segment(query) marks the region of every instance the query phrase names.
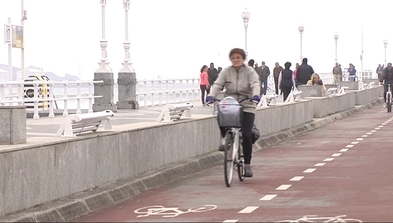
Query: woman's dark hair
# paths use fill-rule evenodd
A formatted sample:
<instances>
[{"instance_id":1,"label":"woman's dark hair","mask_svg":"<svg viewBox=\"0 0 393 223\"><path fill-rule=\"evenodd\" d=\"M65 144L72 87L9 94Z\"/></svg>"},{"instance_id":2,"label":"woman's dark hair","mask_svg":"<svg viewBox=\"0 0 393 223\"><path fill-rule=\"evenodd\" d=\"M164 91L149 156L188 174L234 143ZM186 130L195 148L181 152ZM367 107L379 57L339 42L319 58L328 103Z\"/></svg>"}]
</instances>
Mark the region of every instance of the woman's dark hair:
<instances>
[{"instance_id":1,"label":"woman's dark hair","mask_svg":"<svg viewBox=\"0 0 393 223\"><path fill-rule=\"evenodd\" d=\"M207 65L203 65L203 66L200 71L202 73L204 69L208 67Z\"/></svg>"},{"instance_id":2,"label":"woman's dark hair","mask_svg":"<svg viewBox=\"0 0 393 223\"><path fill-rule=\"evenodd\" d=\"M252 67L254 66L255 61L252 59L248 61L248 65Z\"/></svg>"},{"instance_id":3,"label":"woman's dark hair","mask_svg":"<svg viewBox=\"0 0 393 223\"><path fill-rule=\"evenodd\" d=\"M239 48L235 48L231 50L229 54L229 58L234 54L240 54L243 60L247 59L246 58L246 54L244 50Z\"/></svg>"},{"instance_id":4,"label":"woman's dark hair","mask_svg":"<svg viewBox=\"0 0 393 223\"><path fill-rule=\"evenodd\" d=\"M284 65L285 69L289 69L290 68L292 64L290 62L286 62Z\"/></svg>"}]
</instances>

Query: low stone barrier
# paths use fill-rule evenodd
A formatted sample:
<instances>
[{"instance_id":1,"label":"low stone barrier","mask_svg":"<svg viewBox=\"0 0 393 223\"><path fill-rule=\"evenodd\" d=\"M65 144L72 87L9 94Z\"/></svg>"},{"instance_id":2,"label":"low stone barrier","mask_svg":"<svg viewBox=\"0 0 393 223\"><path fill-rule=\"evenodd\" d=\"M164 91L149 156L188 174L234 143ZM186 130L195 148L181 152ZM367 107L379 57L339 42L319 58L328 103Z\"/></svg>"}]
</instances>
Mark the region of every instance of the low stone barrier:
<instances>
[{"instance_id":1,"label":"low stone barrier","mask_svg":"<svg viewBox=\"0 0 393 223\"><path fill-rule=\"evenodd\" d=\"M26 141L26 106L0 106L0 120L2 120L0 131L0 145L11 145L25 143Z\"/></svg>"},{"instance_id":2,"label":"low stone barrier","mask_svg":"<svg viewBox=\"0 0 393 223\"><path fill-rule=\"evenodd\" d=\"M309 97L304 99L310 99L313 103L313 117L315 118L319 118L323 117L352 108L355 106L355 95L352 91L342 95L329 97Z\"/></svg>"},{"instance_id":3,"label":"low stone barrier","mask_svg":"<svg viewBox=\"0 0 393 223\"><path fill-rule=\"evenodd\" d=\"M300 85L299 87L298 85L298 90L302 91L302 97L322 97L324 95L323 92L323 86L321 85Z\"/></svg>"},{"instance_id":4,"label":"low stone barrier","mask_svg":"<svg viewBox=\"0 0 393 223\"><path fill-rule=\"evenodd\" d=\"M374 99L379 97L383 97L383 86L380 86L376 85L376 86L372 88L359 91L352 91L355 95L355 105L362 105L368 103Z\"/></svg>"}]
</instances>

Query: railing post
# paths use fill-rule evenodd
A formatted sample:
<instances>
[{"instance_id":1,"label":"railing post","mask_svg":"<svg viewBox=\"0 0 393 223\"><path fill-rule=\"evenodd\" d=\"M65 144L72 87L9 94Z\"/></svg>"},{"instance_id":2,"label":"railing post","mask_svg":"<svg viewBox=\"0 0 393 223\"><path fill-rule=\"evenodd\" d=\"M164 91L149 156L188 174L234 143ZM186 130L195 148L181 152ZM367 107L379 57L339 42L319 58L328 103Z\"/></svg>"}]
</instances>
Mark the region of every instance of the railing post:
<instances>
[{"instance_id":1,"label":"railing post","mask_svg":"<svg viewBox=\"0 0 393 223\"><path fill-rule=\"evenodd\" d=\"M24 83L23 85L24 80L23 80L19 82L18 87L18 105L24 105L24 100L23 102L24 98L23 93Z\"/></svg>"},{"instance_id":2,"label":"railing post","mask_svg":"<svg viewBox=\"0 0 393 223\"><path fill-rule=\"evenodd\" d=\"M80 106L81 100L81 83L80 80L77 84L77 109L76 114L81 114L81 104Z\"/></svg>"},{"instance_id":3,"label":"railing post","mask_svg":"<svg viewBox=\"0 0 393 223\"><path fill-rule=\"evenodd\" d=\"M33 86L34 84L34 112L33 119L39 119L38 108L38 99L39 101L38 95L39 91L38 93L38 83L39 85L38 81L34 81Z\"/></svg>"},{"instance_id":4,"label":"railing post","mask_svg":"<svg viewBox=\"0 0 393 223\"><path fill-rule=\"evenodd\" d=\"M55 116L54 113L54 85L52 80L48 85L49 85L49 105L50 105L49 110L50 114L49 112L49 117L53 117Z\"/></svg>"},{"instance_id":5,"label":"railing post","mask_svg":"<svg viewBox=\"0 0 393 223\"><path fill-rule=\"evenodd\" d=\"M0 85L0 95L1 93L0 97L1 95L0 99L0 103L1 105L5 105L5 93L6 83L4 82L3 81Z\"/></svg>"},{"instance_id":6,"label":"railing post","mask_svg":"<svg viewBox=\"0 0 393 223\"><path fill-rule=\"evenodd\" d=\"M68 86L68 81L65 81L64 84L64 101L63 116L68 116L68 88L67 90Z\"/></svg>"},{"instance_id":7,"label":"railing post","mask_svg":"<svg viewBox=\"0 0 393 223\"><path fill-rule=\"evenodd\" d=\"M93 92L94 84L92 80L88 85L89 85L89 104L88 113L92 113L93 111L92 107L93 105Z\"/></svg>"}]
</instances>

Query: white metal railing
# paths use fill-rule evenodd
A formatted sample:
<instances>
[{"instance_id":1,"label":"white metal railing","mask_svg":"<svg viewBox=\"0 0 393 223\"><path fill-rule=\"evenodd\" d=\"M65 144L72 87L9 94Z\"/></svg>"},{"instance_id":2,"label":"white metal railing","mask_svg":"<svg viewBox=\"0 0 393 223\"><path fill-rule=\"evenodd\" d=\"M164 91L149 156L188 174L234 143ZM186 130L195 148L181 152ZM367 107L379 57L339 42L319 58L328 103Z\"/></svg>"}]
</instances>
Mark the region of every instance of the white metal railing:
<instances>
[{"instance_id":1,"label":"white metal railing","mask_svg":"<svg viewBox=\"0 0 393 223\"><path fill-rule=\"evenodd\" d=\"M174 79L138 80L137 87L137 101L140 102L140 107L147 107L167 104L170 103L177 103L193 101L200 99L200 94L199 79L195 78L191 78L187 79Z\"/></svg>"},{"instance_id":2,"label":"white metal railing","mask_svg":"<svg viewBox=\"0 0 393 223\"><path fill-rule=\"evenodd\" d=\"M93 99L103 97L101 96L94 96L94 84L103 83L103 81L65 81L61 82L47 81L38 81L26 81L22 82L14 81L0 82L0 105L13 105L17 104L20 105L33 103L33 109L34 113L33 118L38 119L39 117L39 103L49 103L48 109L49 111L49 117L54 117L54 106L58 100L64 102L63 116L68 116L68 101L72 100L76 100L77 103L76 114L81 114L81 100L87 99L89 102L88 113L92 113ZM62 97L56 97L53 90L55 85L61 85L64 91ZM72 95L68 93L69 85L76 85L77 94ZM82 94L81 91L82 85L88 85L89 93L87 94ZM33 91L33 97L28 97L28 91ZM29 89L24 85L33 86L33 89Z\"/></svg>"}]
</instances>

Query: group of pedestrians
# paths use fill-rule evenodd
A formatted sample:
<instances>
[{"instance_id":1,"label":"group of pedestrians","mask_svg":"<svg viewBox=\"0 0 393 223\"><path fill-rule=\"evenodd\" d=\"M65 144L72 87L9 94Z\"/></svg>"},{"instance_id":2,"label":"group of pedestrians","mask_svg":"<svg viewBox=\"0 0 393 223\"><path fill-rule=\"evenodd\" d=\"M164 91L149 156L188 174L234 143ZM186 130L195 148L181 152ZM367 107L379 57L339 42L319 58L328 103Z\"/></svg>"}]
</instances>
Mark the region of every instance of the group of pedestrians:
<instances>
[{"instance_id":1,"label":"group of pedestrians","mask_svg":"<svg viewBox=\"0 0 393 223\"><path fill-rule=\"evenodd\" d=\"M283 94L283 100L285 101L294 87L301 85L323 85L322 81L319 76L319 75L314 72L312 66L308 65L308 61L307 57L302 59L302 64L296 63L295 69L291 70L292 63L287 61L284 65L284 69L278 62L275 63L275 67L273 69L273 76L275 88L275 92L278 96L279 93ZM266 95L268 83L268 78L270 75L270 70L263 60L261 67L252 59L248 61L248 65L254 68L259 77L261 85L261 92L259 96ZM278 91L281 90L281 92Z\"/></svg>"},{"instance_id":2,"label":"group of pedestrians","mask_svg":"<svg viewBox=\"0 0 393 223\"><path fill-rule=\"evenodd\" d=\"M210 87L213 85L222 69L220 66L217 70L214 66L214 63L210 63L210 67L209 67L206 65L203 66L200 71L200 82L201 98L202 104L205 105L205 100L206 96L210 93Z\"/></svg>"}]
</instances>

